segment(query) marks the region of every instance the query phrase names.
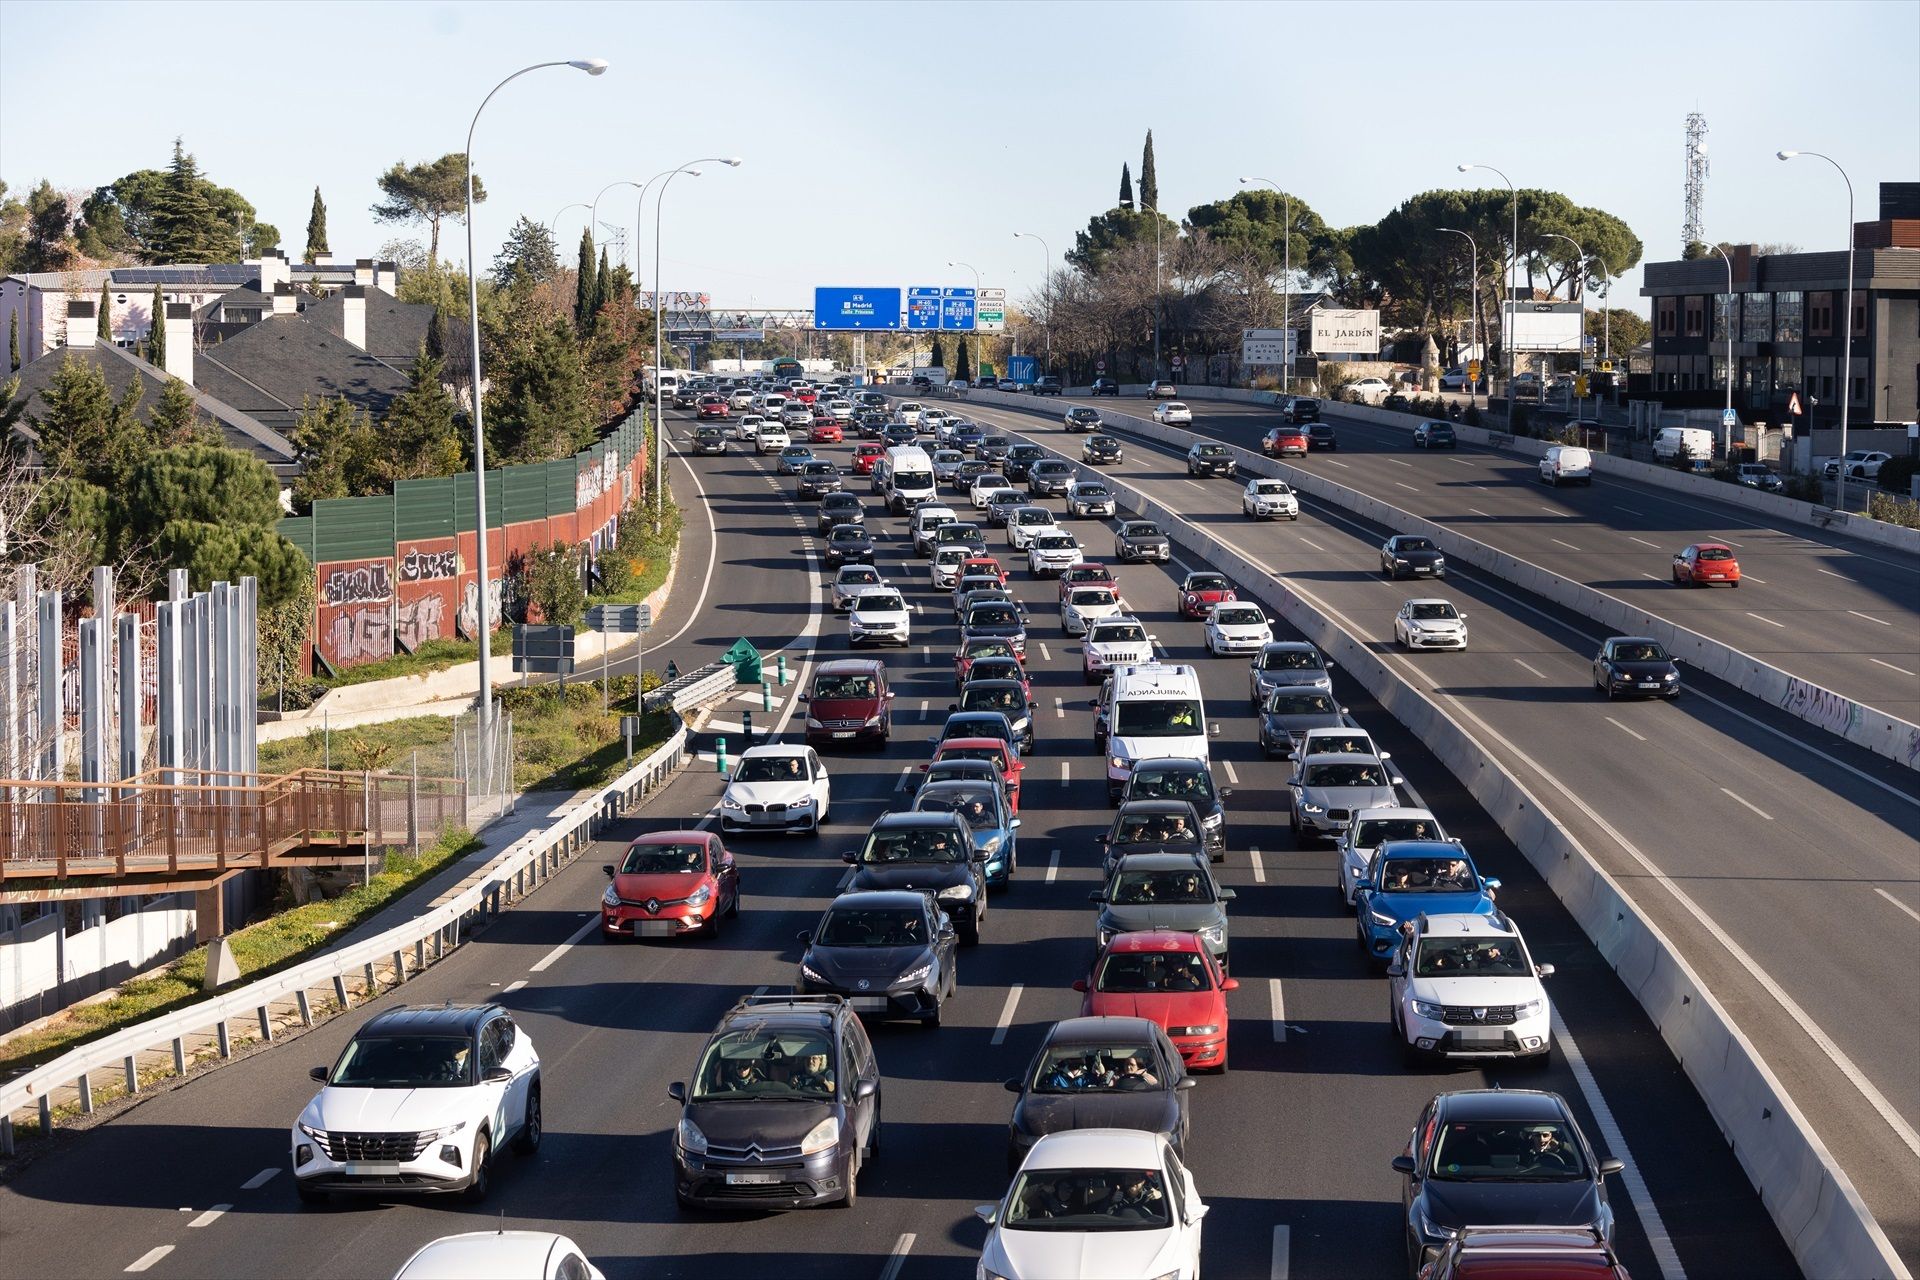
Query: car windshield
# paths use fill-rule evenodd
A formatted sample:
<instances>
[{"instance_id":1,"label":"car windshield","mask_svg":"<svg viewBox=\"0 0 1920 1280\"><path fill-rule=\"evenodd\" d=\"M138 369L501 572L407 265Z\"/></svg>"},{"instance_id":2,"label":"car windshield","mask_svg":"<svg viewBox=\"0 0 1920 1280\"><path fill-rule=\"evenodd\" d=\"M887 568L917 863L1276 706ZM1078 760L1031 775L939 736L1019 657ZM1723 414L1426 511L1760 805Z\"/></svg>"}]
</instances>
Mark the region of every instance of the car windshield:
<instances>
[{"instance_id":1,"label":"car windshield","mask_svg":"<svg viewBox=\"0 0 1920 1280\"><path fill-rule=\"evenodd\" d=\"M998 1223L1003 1229L1040 1231L1053 1230L1078 1232L1164 1230L1172 1224L1162 1175L1156 1170L1042 1170L1023 1173L1007 1197L1005 1217Z\"/></svg>"},{"instance_id":2,"label":"car windshield","mask_svg":"<svg viewBox=\"0 0 1920 1280\"><path fill-rule=\"evenodd\" d=\"M943 547L935 554L934 563L940 566L956 565L965 559L968 553L966 547Z\"/></svg>"},{"instance_id":3,"label":"car windshield","mask_svg":"<svg viewBox=\"0 0 1920 1280\"><path fill-rule=\"evenodd\" d=\"M734 778L736 782L802 781L808 780L809 772L803 758L797 754L748 755L740 761Z\"/></svg>"},{"instance_id":4,"label":"car windshield","mask_svg":"<svg viewBox=\"0 0 1920 1280\"><path fill-rule=\"evenodd\" d=\"M1116 597L1111 590L1104 588L1085 588L1073 590L1070 601L1074 606L1083 607L1110 606L1116 604Z\"/></svg>"},{"instance_id":5,"label":"car windshield","mask_svg":"<svg viewBox=\"0 0 1920 1280\"><path fill-rule=\"evenodd\" d=\"M459 1036L372 1035L355 1038L340 1057L327 1082L332 1087L381 1088L460 1087L470 1085L471 1041Z\"/></svg>"},{"instance_id":6,"label":"car windshield","mask_svg":"<svg viewBox=\"0 0 1920 1280\"><path fill-rule=\"evenodd\" d=\"M985 785L949 785L936 788L924 788L915 805L916 811L957 813L968 821L969 825L976 828L996 826L998 818L993 790Z\"/></svg>"},{"instance_id":7,"label":"car windshield","mask_svg":"<svg viewBox=\"0 0 1920 1280\"><path fill-rule=\"evenodd\" d=\"M1282 689L1271 695L1266 708L1268 712L1280 715L1332 715L1335 711L1335 704L1327 694L1316 692L1299 692Z\"/></svg>"},{"instance_id":8,"label":"car windshield","mask_svg":"<svg viewBox=\"0 0 1920 1280\"><path fill-rule=\"evenodd\" d=\"M1229 585L1223 575L1213 574L1197 574L1189 577L1186 583L1186 590L1193 593L1224 590Z\"/></svg>"},{"instance_id":9,"label":"car windshield","mask_svg":"<svg viewBox=\"0 0 1920 1280\"><path fill-rule=\"evenodd\" d=\"M1045 509L1028 507L1014 512L1014 518L1017 523L1023 526L1046 526L1054 523L1051 513Z\"/></svg>"},{"instance_id":10,"label":"car windshield","mask_svg":"<svg viewBox=\"0 0 1920 1280\"><path fill-rule=\"evenodd\" d=\"M1121 623L1096 627L1090 638L1090 642L1098 644L1109 643L1145 642L1147 638L1143 625L1136 623Z\"/></svg>"},{"instance_id":11,"label":"car windshield","mask_svg":"<svg viewBox=\"0 0 1920 1280\"><path fill-rule=\"evenodd\" d=\"M1132 522L1122 526L1122 537L1139 538L1161 536L1157 526L1150 522Z\"/></svg>"},{"instance_id":12,"label":"car windshield","mask_svg":"<svg viewBox=\"0 0 1920 1280\"><path fill-rule=\"evenodd\" d=\"M964 652L964 656L975 659L991 657L1012 657L1011 645L1003 639L989 639L969 642Z\"/></svg>"},{"instance_id":13,"label":"car windshield","mask_svg":"<svg viewBox=\"0 0 1920 1280\"><path fill-rule=\"evenodd\" d=\"M1050 460L1036 464L1033 469L1036 474L1050 475L1057 474L1070 474L1072 470L1071 466L1062 462Z\"/></svg>"},{"instance_id":14,"label":"car windshield","mask_svg":"<svg viewBox=\"0 0 1920 1280\"><path fill-rule=\"evenodd\" d=\"M1430 1174L1437 1179L1452 1181L1560 1181L1586 1178L1588 1173L1580 1147L1566 1124L1553 1121L1511 1121L1467 1120L1442 1124L1434 1140Z\"/></svg>"},{"instance_id":15,"label":"car windshield","mask_svg":"<svg viewBox=\"0 0 1920 1280\"><path fill-rule=\"evenodd\" d=\"M1616 645L1612 653L1615 660L1629 662L1661 662L1669 660L1663 646L1651 642L1634 642Z\"/></svg>"},{"instance_id":16,"label":"car windshield","mask_svg":"<svg viewBox=\"0 0 1920 1280\"><path fill-rule=\"evenodd\" d=\"M1324 668L1321 658L1316 650L1301 648L1268 649L1260 655L1259 662L1261 670L1318 670Z\"/></svg>"},{"instance_id":17,"label":"car windshield","mask_svg":"<svg viewBox=\"0 0 1920 1280\"><path fill-rule=\"evenodd\" d=\"M1452 604L1445 602L1416 603L1411 609L1411 617L1416 620L1433 620L1456 619L1458 615Z\"/></svg>"},{"instance_id":18,"label":"car windshield","mask_svg":"<svg viewBox=\"0 0 1920 1280\"><path fill-rule=\"evenodd\" d=\"M971 610L967 618L967 627L972 628L987 626L1001 627L1019 625L1018 615L1013 605L993 603L980 605Z\"/></svg>"},{"instance_id":19,"label":"car windshield","mask_svg":"<svg viewBox=\"0 0 1920 1280\"><path fill-rule=\"evenodd\" d=\"M696 842L676 842L672 843L637 843L629 848L620 866L621 874L646 874L697 873L704 869L706 849L703 844Z\"/></svg>"},{"instance_id":20,"label":"car windshield","mask_svg":"<svg viewBox=\"0 0 1920 1280\"><path fill-rule=\"evenodd\" d=\"M1284 495L1291 492L1290 487L1283 481L1258 481L1256 485L1256 492L1262 495Z\"/></svg>"},{"instance_id":21,"label":"car windshield","mask_svg":"<svg viewBox=\"0 0 1920 1280\"><path fill-rule=\"evenodd\" d=\"M976 475L973 481L974 487L985 490L1004 487L1008 484L1006 477L1002 474L995 472L983 472Z\"/></svg>"},{"instance_id":22,"label":"car windshield","mask_svg":"<svg viewBox=\"0 0 1920 1280\"><path fill-rule=\"evenodd\" d=\"M876 569L868 566L844 569L839 576L839 582L843 585L870 585L877 584L882 580Z\"/></svg>"},{"instance_id":23,"label":"car windshield","mask_svg":"<svg viewBox=\"0 0 1920 1280\"><path fill-rule=\"evenodd\" d=\"M1373 848L1390 841L1418 839L1422 840L1438 838L1437 824L1427 819L1410 817L1365 819L1354 824L1351 840L1355 848Z\"/></svg>"},{"instance_id":24,"label":"car windshield","mask_svg":"<svg viewBox=\"0 0 1920 1280\"><path fill-rule=\"evenodd\" d=\"M1102 965L1095 985L1097 991L1115 993L1174 993L1195 992L1213 989L1212 979L1201 956L1194 952L1144 952L1110 954Z\"/></svg>"},{"instance_id":25,"label":"car windshield","mask_svg":"<svg viewBox=\"0 0 1920 1280\"><path fill-rule=\"evenodd\" d=\"M906 607L901 596L893 592L869 591L863 593L856 599L855 606L856 610L863 613L878 612L903 612Z\"/></svg>"},{"instance_id":26,"label":"car windshield","mask_svg":"<svg viewBox=\"0 0 1920 1280\"><path fill-rule=\"evenodd\" d=\"M1162 769L1136 768L1131 775L1128 794L1133 798L1212 799L1214 794L1210 774L1203 769Z\"/></svg>"},{"instance_id":27,"label":"car windshield","mask_svg":"<svg viewBox=\"0 0 1920 1280\"><path fill-rule=\"evenodd\" d=\"M1026 710L1025 699L1019 686L984 686L971 681L962 693L959 705L962 711L1002 711L1012 716Z\"/></svg>"},{"instance_id":28,"label":"car windshield","mask_svg":"<svg viewBox=\"0 0 1920 1280\"><path fill-rule=\"evenodd\" d=\"M798 1030L774 1030L761 1026L720 1034L707 1046L695 1076L692 1101L719 1102L754 1099L769 1100L830 1100L836 1094L832 1056L828 1040L816 1033Z\"/></svg>"},{"instance_id":29,"label":"car windshield","mask_svg":"<svg viewBox=\"0 0 1920 1280\"><path fill-rule=\"evenodd\" d=\"M1189 736L1201 733L1202 709L1198 700L1174 698L1122 700L1116 707L1113 734L1121 736Z\"/></svg>"},{"instance_id":30,"label":"car windshield","mask_svg":"<svg viewBox=\"0 0 1920 1280\"><path fill-rule=\"evenodd\" d=\"M1309 765L1305 775L1305 785L1309 787L1383 787L1387 785L1384 770L1374 764L1363 762L1334 762Z\"/></svg>"},{"instance_id":31,"label":"car windshield","mask_svg":"<svg viewBox=\"0 0 1920 1280\"><path fill-rule=\"evenodd\" d=\"M1178 842L1193 840L1198 834L1192 829L1186 814L1138 813L1123 815L1117 819L1113 842L1119 844Z\"/></svg>"},{"instance_id":32,"label":"car windshield","mask_svg":"<svg viewBox=\"0 0 1920 1280\"><path fill-rule=\"evenodd\" d=\"M1006 657L992 657L975 660L969 672L969 679L988 680L1011 680L1025 682L1024 674L1017 661Z\"/></svg>"},{"instance_id":33,"label":"car windshield","mask_svg":"<svg viewBox=\"0 0 1920 1280\"><path fill-rule=\"evenodd\" d=\"M1387 892L1461 892L1474 890L1478 885L1473 869L1464 858L1394 858L1386 861L1380 871L1380 885Z\"/></svg>"},{"instance_id":34,"label":"car windshield","mask_svg":"<svg viewBox=\"0 0 1920 1280\"><path fill-rule=\"evenodd\" d=\"M869 699L877 697L877 685L874 676L864 674L850 675L821 674L815 681L813 695L814 700Z\"/></svg>"},{"instance_id":35,"label":"car windshield","mask_svg":"<svg viewBox=\"0 0 1920 1280\"><path fill-rule=\"evenodd\" d=\"M1203 445L1197 447L1196 452L1198 456L1225 456L1227 451L1223 446L1215 445ZM1183 410L1187 407L1179 404L1170 404L1167 408Z\"/></svg>"},{"instance_id":36,"label":"car windshield","mask_svg":"<svg viewBox=\"0 0 1920 1280\"><path fill-rule=\"evenodd\" d=\"M1214 899L1207 879L1196 869L1123 870L1114 879L1107 898L1116 905L1171 905L1211 903Z\"/></svg>"},{"instance_id":37,"label":"car windshield","mask_svg":"<svg viewBox=\"0 0 1920 1280\"><path fill-rule=\"evenodd\" d=\"M1215 610L1214 615L1217 622L1222 625L1258 625L1265 621L1264 614L1256 607L1220 607Z\"/></svg>"},{"instance_id":38,"label":"car windshield","mask_svg":"<svg viewBox=\"0 0 1920 1280\"><path fill-rule=\"evenodd\" d=\"M1708 547L1699 549L1698 558L1702 561L1725 561L1733 559L1731 551L1725 548L1715 547Z\"/></svg>"},{"instance_id":39,"label":"car windshield","mask_svg":"<svg viewBox=\"0 0 1920 1280\"><path fill-rule=\"evenodd\" d=\"M1032 1083L1035 1092L1047 1094L1073 1093L1091 1091L1138 1091L1164 1088L1151 1048L1145 1045L1096 1043L1063 1045L1050 1048L1039 1062Z\"/></svg>"},{"instance_id":40,"label":"car windshield","mask_svg":"<svg viewBox=\"0 0 1920 1280\"><path fill-rule=\"evenodd\" d=\"M1433 546L1430 541L1422 537L1404 537L1396 540L1394 546L1395 552L1424 551L1432 550Z\"/></svg>"},{"instance_id":41,"label":"car windshield","mask_svg":"<svg viewBox=\"0 0 1920 1280\"><path fill-rule=\"evenodd\" d=\"M1475 938L1427 938L1421 942L1415 964L1415 975L1421 977L1494 977L1527 976L1531 971L1515 940L1493 937Z\"/></svg>"},{"instance_id":42,"label":"car windshield","mask_svg":"<svg viewBox=\"0 0 1920 1280\"><path fill-rule=\"evenodd\" d=\"M820 476L837 474L833 463L821 461L813 461L805 464L802 469L803 474L810 476Z\"/></svg>"},{"instance_id":43,"label":"car windshield","mask_svg":"<svg viewBox=\"0 0 1920 1280\"><path fill-rule=\"evenodd\" d=\"M1033 545L1042 550L1054 550L1071 549L1077 546L1072 536L1064 534L1046 535L1036 538Z\"/></svg>"},{"instance_id":44,"label":"car windshield","mask_svg":"<svg viewBox=\"0 0 1920 1280\"><path fill-rule=\"evenodd\" d=\"M814 940L816 947L877 948L924 946L928 941L925 913L908 908L842 908L832 909L821 923Z\"/></svg>"},{"instance_id":45,"label":"car windshield","mask_svg":"<svg viewBox=\"0 0 1920 1280\"><path fill-rule=\"evenodd\" d=\"M836 543L859 543L867 540L867 536L863 530L853 526L840 526L833 529L829 535L829 541Z\"/></svg>"},{"instance_id":46,"label":"car windshield","mask_svg":"<svg viewBox=\"0 0 1920 1280\"><path fill-rule=\"evenodd\" d=\"M1109 492L1104 486L1088 484L1076 485L1075 494L1082 499L1105 498L1109 496Z\"/></svg>"},{"instance_id":47,"label":"car windshield","mask_svg":"<svg viewBox=\"0 0 1920 1280\"><path fill-rule=\"evenodd\" d=\"M909 862L940 863L962 861L966 855L953 828L940 826L871 831L861 856L861 861L870 864L885 864Z\"/></svg>"},{"instance_id":48,"label":"car windshield","mask_svg":"<svg viewBox=\"0 0 1920 1280\"><path fill-rule=\"evenodd\" d=\"M1077 408L1071 411L1071 416L1077 421L1092 421L1097 419L1097 415L1096 411L1085 408Z\"/></svg>"},{"instance_id":49,"label":"car windshield","mask_svg":"<svg viewBox=\"0 0 1920 1280\"><path fill-rule=\"evenodd\" d=\"M1002 751L996 748L987 746L968 746L943 749L938 762L965 761L984 761L999 765L1005 757Z\"/></svg>"}]
</instances>

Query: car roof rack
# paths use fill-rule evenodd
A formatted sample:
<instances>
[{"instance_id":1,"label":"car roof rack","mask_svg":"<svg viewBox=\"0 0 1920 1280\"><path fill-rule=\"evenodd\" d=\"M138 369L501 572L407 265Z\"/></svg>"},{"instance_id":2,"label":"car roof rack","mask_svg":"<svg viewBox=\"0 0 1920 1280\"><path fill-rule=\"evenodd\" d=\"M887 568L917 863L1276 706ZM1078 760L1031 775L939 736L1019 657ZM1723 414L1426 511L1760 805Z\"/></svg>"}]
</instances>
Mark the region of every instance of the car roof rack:
<instances>
[{"instance_id":1,"label":"car roof rack","mask_svg":"<svg viewBox=\"0 0 1920 1280\"><path fill-rule=\"evenodd\" d=\"M758 994L750 993L739 998L733 1006L735 1010L770 1005L786 1005L832 1007L844 1006L847 1002L845 997L837 994L807 994L789 993L785 994L765 993Z\"/></svg>"}]
</instances>

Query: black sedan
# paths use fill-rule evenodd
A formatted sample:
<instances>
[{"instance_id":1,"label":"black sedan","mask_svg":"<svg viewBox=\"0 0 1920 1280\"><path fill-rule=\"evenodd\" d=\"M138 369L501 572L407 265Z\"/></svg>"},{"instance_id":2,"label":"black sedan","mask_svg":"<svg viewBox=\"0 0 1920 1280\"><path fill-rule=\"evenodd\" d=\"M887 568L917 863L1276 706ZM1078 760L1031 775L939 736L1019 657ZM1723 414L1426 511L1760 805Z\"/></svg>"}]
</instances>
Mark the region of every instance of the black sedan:
<instances>
[{"instance_id":1,"label":"black sedan","mask_svg":"<svg viewBox=\"0 0 1920 1280\"><path fill-rule=\"evenodd\" d=\"M1566 1103L1557 1093L1498 1088L1442 1093L1427 1103L1403 1153L1392 1160L1393 1168L1404 1176L1405 1232L1409 1274L1416 1273L1460 1228L1497 1222L1546 1227L1590 1228L1610 1242L1614 1223L1604 1178L1625 1168L1621 1160L1596 1157Z\"/></svg>"},{"instance_id":2,"label":"black sedan","mask_svg":"<svg viewBox=\"0 0 1920 1280\"><path fill-rule=\"evenodd\" d=\"M1090 394L1094 396L1104 395L1117 397L1119 393L1119 387L1116 381L1110 378L1101 377L1095 379L1090 389Z\"/></svg>"},{"instance_id":3,"label":"black sedan","mask_svg":"<svg viewBox=\"0 0 1920 1280\"><path fill-rule=\"evenodd\" d=\"M1455 430L1451 423L1440 421L1427 421L1419 424L1414 429L1412 441L1415 447L1426 449L1436 448L1457 449L1457 440Z\"/></svg>"},{"instance_id":4,"label":"black sedan","mask_svg":"<svg viewBox=\"0 0 1920 1280\"><path fill-rule=\"evenodd\" d=\"M1293 756L1296 742L1311 729L1343 727L1344 711L1329 693L1317 689L1280 687L1271 692L1262 708L1258 739L1263 754L1268 758Z\"/></svg>"},{"instance_id":5,"label":"black sedan","mask_svg":"<svg viewBox=\"0 0 1920 1280\"><path fill-rule=\"evenodd\" d=\"M1136 760L1121 796L1121 803L1152 799L1179 800L1189 804L1198 812L1206 850L1212 862L1221 862L1225 856L1225 799L1232 794L1232 788L1216 788L1206 761L1183 757L1148 757Z\"/></svg>"},{"instance_id":6,"label":"black sedan","mask_svg":"<svg viewBox=\"0 0 1920 1280\"><path fill-rule=\"evenodd\" d=\"M962 945L977 945L987 909L984 853L976 853L974 837L965 819L955 813L895 812L883 814L872 826L861 849L841 855L856 869L846 888L851 891L912 891L932 895L942 912L953 919Z\"/></svg>"},{"instance_id":7,"label":"black sedan","mask_svg":"<svg viewBox=\"0 0 1920 1280\"><path fill-rule=\"evenodd\" d=\"M1130 520L1121 524L1115 534L1114 547L1115 558L1122 562L1156 561L1165 562L1170 561L1170 543L1166 534L1155 522L1147 520Z\"/></svg>"},{"instance_id":8,"label":"black sedan","mask_svg":"<svg viewBox=\"0 0 1920 1280\"><path fill-rule=\"evenodd\" d=\"M1089 436L1082 449L1082 461L1093 465L1108 465L1120 462L1123 457L1122 443L1115 437L1104 434L1095 434Z\"/></svg>"},{"instance_id":9,"label":"black sedan","mask_svg":"<svg viewBox=\"0 0 1920 1280\"><path fill-rule=\"evenodd\" d=\"M717 455L726 453L726 439L721 429L713 427L700 427L694 432L692 442L693 452L698 455Z\"/></svg>"},{"instance_id":10,"label":"black sedan","mask_svg":"<svg viewBox=\"0 0 1920 1280\"><path fill-rule=\"evenodd\" d=\"M1197 443L1190 447L1186 460L1187 473L1191 476L1233 477L1235 471L1235 462L1232 454L1225 446L1211 443Z\"/></svg>"},{"instance_id":11,"label":"black sedan","mask_svg":"<svg viewBox=\"0 0 1920 1280\"><path fill-rule=\"evenodd\" d=\"M1099 838L1103 849L1103 874L1110 875L1120 859L1131 854L1173 852L1201 855L1208 853L1203 841L1202 818L1197 808L1185 799L1160 798L1127 800L1123 798L1107 833Z\"/></svg>"},{"instance_id":12,"label":"black sedan","mask_svg":"<svg viewBox=\"0 0 1920 1280\"><path fill-rule=\"evenodd\" d=\"M1605 640L1592 662L1593 685L1611 699L1619 697L1653 697L1676 698L1682 690L1678 664L1659 641L1648 637L1615 636Z\"/></svg>"},{"instance_id":13,"label":"black sedan","mask_svg":"<svg viewBox=\"0 0 1920 1280\"><path fill-rule=\"evenodd\" d=\"M1444 577L1446 570L1444 555L1431 539L1417 535L1396 535L1387 539L1380 549L1381 572L1390 578L1396 579L1408 576Z\"/></svg>"},{"instance_id":14,"label":"black sedan","mask_svg":"<svg viewBox=\"0 0 1920 1280\"><path fill-rule=\"evenodd\" d=\"M857 495L840 490L823 495L818 506L816 523L817 533L824 535L837 525L859 526L865 524L865 506Z\"/></svg>"},{"instance_id":15,"label":"black sedan","mask_svg":"<svg viewBox=\"0 0 1920 1280\"><path fill-rule=\"evenodd\" d=\"M1183 1067L1180 1055L1159 1025L1140 1017L1076 1017L1054 1023L1025 1074L1005 1081L1006 1090L1020 1095L1012 1115L1007 1156L1009 1172L1017 1170L1037 1139L1051 1133L1094 1128L1121 1128L1165 1135L1177 1153L1182 1150L1190 1127L1185 1093L1196 1084Z\"/></svg>"},{"instance_id":16,"label":"black sedan","mask_svg":"<svg viewBox=\"0 0 1920 1280\"><path fill-rule=\"evenodd\" d=\"M831 461L815 460L803 463L797 473L796 497L802 499L819 498L842 489L843 479L837 467Z\"/></svg>"},{"instance_id":17,"label":"black sedan","mask_svg":"<svg viewBox=\"0 0 1920 1280\"><path fill-rule=\"evenodd\" d=\"M831 570L845 564L856 563L873 564L875 552L874 543L862 525L836 525L828 532L824 549L824 565Z\"/></svg>"},{"instance_id":18,"label":"black sedan","mask_svg":"<svg viewBox=\"0 0 1920 1280\"><path fill-rule=\"evenodd\" d=\"M929 893L915 891L865 891L840 894L813 929L797 935L805 948L799 963L795 991L800 994L836 994L845 997L856 1011L876 1018L914 1018L931 1027L940 1025L944 1003L957 989L957 931Z\"/></svg>"},{"instance_id":19,"label":"black sedan","mask_svg":"<svg viewBox=\"0 0 1920 1280\"><path fill-rule=\"evenodd\" d=\"M1065 494L1074 481L1076 473L1072 464L1056 459L1047 459L1036 462L1030 467L1028 486L1029 494L1035 496L1057 496Z\"/></svg>"},{"instance_id":20,"label":"black sedan","mask_svg":"<svg viewBox=\"0 0 1920 1280\"><path fill-rule=\"evenodd\" d=\"M1044 450L1038 445L1023 443L1013 446L1008 452L1000 468L1010 481L1023 481L1027 479L1032 465L1046 456Z\"/></svg>"},{"instance_id":21,"label":"black sedan","mask_svg":"<svg viewBox=\"0 0 1920 1280\"><path fill-rule=\"evenodd\" d=\"M1335 429L1331 424L1319 420L1308 424L1308 446L1310 451L1315 450L1337 451L1338 445Z\"/></svg>"}]
</instances>

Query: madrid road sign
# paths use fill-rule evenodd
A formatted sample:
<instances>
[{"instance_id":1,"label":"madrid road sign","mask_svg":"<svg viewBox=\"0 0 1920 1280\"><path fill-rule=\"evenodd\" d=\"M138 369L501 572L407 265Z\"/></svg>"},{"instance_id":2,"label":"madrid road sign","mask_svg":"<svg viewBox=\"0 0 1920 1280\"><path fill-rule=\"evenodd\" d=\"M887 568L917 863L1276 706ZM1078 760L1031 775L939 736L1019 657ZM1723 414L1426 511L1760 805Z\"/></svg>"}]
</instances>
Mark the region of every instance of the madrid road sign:
<instances>
[{"instance_id":1,"label":"madrid road sign","mask_svg":"<svg viewBox=\"0 0 1920 1280\"><path fill-rule=\"evenodd\" d=\"M897 288L815 288L814 329L840 331L863 330L898 330L901 326L901 291Z\"/></svg>"},{"instance_id":2,"label":"madrid road sign","mask_svg":"<svg viewBox=\"0 0 1920 1280\"><path fill-rule=\"evenodd\" d=\"M980 332L1003 332L1005 328L1005 288L983 288L979 290L975 314L975 331Z\"/></svg>"}]
</instances>

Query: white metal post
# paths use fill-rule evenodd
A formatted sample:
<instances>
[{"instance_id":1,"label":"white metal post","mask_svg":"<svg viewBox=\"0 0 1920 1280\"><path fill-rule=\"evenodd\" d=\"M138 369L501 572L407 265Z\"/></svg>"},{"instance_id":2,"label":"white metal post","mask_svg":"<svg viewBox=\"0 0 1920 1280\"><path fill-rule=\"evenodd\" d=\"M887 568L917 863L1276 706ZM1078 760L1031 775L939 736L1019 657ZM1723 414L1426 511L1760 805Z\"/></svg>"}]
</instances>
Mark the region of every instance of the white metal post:
<instances>
[{"instance_id":1,"label":"white metal post","mask_svg":"<svg viewBox=\"0 0 1920 1280\"><path fill-rule=\"evenodd\" d=\"M1847 476L1845 462L1848 451L1848 436L1851 393L1851 367L1855 240L1855 199L1850 177L1842 166L1829 156L1819 152L1784 150L1777 153L1779 160L1786 161L1802 154L1826 160L1842 177L1848 194L1848 246L1845 312L1841 326L1843 349L1839 456L1840 462L1836 471L1836 509L1845 511L1845 491Z\"/></svg>"}]
</instances>

